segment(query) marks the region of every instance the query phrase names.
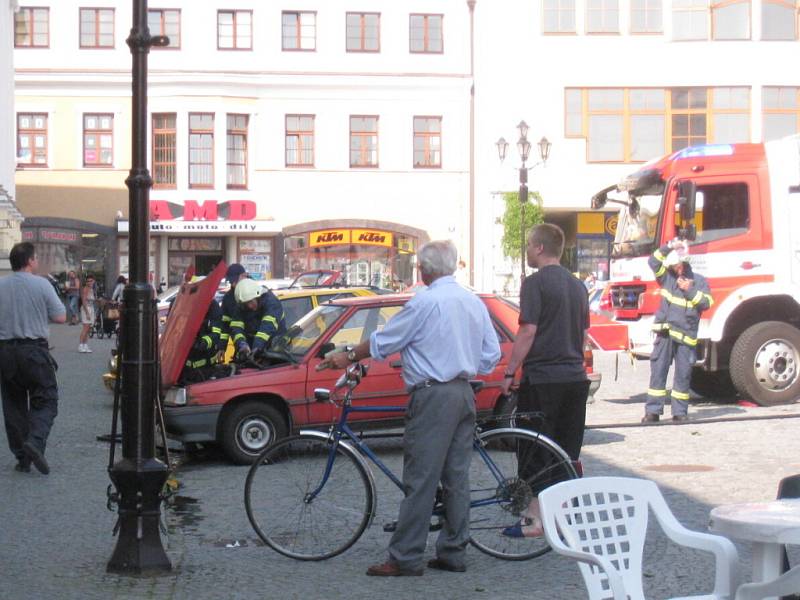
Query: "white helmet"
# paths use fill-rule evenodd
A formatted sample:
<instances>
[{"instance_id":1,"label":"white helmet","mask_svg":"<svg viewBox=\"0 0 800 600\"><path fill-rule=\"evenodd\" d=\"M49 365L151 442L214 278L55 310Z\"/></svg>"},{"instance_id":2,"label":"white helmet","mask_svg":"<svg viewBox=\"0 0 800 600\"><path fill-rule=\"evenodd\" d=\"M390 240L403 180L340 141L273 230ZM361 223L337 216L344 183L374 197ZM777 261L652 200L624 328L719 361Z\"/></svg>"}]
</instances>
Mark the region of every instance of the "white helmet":
<instances>
[{"instance_id":1,"label":"white helmet","mask_svg":"<svg viewBox=\"0 0 800 600\"><path fill-rule=\"evenodd\" d=\"M689 250L688 245L685 241L681 241L673 245L673 249L668 253L663 262L664 266L669 267L675 266L681 262L690 262Z\"/></svg>"},{"instance_id":2,"label":"white helmet","mask_svg":"<svg viewBox=\"0 0 800 600\"><path fill-rule=\"evenodd\" d=\"M264 288L254 280L250 279L245 279L237 283L235 290L235 298L238 303L245 303L257 298L264 293Z\"/></svg>"}]
</instances>

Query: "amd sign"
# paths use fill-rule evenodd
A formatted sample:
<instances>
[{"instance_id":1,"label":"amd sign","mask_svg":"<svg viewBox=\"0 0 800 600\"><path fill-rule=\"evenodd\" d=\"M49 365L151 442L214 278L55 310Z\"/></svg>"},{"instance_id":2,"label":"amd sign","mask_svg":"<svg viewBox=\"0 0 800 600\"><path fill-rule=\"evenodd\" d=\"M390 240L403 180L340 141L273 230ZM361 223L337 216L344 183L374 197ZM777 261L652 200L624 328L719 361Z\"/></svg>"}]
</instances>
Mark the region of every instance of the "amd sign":
<instances>
[{"instance_id":1,"label":"amd sign","mask_svg":"<svg viewBox=\"0 0 800 600\"><path fill-rule=\"evenodd\" d=\"M202 202L187 200L182 204L160 200L150 200L150 221L169 221L173 220L194 221L246 221L256 219L256 202L249 200L235 200L219 202L215 200L207 200Z\"/></svg>"}]
</instances>

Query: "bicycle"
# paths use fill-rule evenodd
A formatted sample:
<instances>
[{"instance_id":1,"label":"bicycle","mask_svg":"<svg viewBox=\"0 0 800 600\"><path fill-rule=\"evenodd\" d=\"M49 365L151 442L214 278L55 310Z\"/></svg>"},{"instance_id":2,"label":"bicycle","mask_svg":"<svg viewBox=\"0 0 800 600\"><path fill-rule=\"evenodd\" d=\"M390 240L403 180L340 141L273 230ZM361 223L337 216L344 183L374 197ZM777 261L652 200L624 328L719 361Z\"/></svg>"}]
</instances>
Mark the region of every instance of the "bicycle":
<instances>
[{"instance_id":1,"label":"bicycle","mask_svg":"<svg viewBox=\"0 0 800 600\"><path fill-rule=\"evenodd\" d=\"M309 561L324 560L342 553L355 543L371 523L376 513L377 499L374 477L367 460L376 466L402 491L402 482L347 424L348 414L362 412L403 412L405 406L358 407L351 404L352 392L366 373L366 367L360 363L350 365L335 384L335 390L346 387L346 393L339 403L327 389L314 390L317 401L332 402L341 408L341 415L328 432L304 430L297 435L285 438L266 448L250 467L245 483L245 505L248 518L256 533L267 546L287 557ZM470 473L471 500L470 543L484 553L506 560L526 560L540 556L550 549L544 538L512 538L502 534L503 529L516 523L534 495L552 483L579 477L578 470L565 451L547 437L527 429L506 427L483 430L476 424ZM525 480L519 477L518 464L527 464L533 456L542 467ZM444 512L440 490L431 514L440 520L430 528L439 528Z\"/></svg>"}]
</instances>

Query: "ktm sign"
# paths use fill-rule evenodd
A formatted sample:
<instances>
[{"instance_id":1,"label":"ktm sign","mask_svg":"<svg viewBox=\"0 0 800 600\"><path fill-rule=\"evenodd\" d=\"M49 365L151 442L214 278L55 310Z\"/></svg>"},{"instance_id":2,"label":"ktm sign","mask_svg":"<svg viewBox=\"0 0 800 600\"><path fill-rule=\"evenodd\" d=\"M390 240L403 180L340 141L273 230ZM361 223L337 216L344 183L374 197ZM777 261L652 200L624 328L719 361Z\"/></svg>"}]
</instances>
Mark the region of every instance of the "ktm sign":
<instances>
[{"instance_id":1,"label":"ktm sign","mask_svg":"<svg viewBox=\"0 0 800 600\"><path fill-rule=\"evenodd\" d=\"M314 231L309 234L309 246L314 247L345 244L392 246L392 233L383 231L355 229L344 229L342 230L330 230Z\"/></svg>"},{"instance_id":2,"label":"ktm sign","mask_svg":"<svg viewBox=\"0 0 800 600\"><path fill-rule=\"evenodd\" d=\"M150 221L166 221L180 219L184 221L244 221L256 219L256 205L254 201L248 200L235 200L220 202L213 200L207 200L202 202L187 200L182 204L160 200L151 200L150 205Z\"/></svg>"}]
</instances>

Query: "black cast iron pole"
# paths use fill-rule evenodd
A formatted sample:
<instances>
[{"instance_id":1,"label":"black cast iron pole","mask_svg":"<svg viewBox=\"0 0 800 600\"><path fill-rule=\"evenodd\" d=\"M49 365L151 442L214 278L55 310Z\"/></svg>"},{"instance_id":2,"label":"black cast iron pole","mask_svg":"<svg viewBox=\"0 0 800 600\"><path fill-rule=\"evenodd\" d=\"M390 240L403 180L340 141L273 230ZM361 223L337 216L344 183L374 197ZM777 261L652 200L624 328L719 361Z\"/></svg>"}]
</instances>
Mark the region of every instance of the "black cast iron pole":
<instances>
[{"instance_id":1,"label":"black cast iron pole","mask_svg":"<svg viewBox=\"0 0 800 600\"><path fill-rule=\"evenodd\" d=\"M129 189L129 249L130 263L129 282L123 293L123 311L120 354L121 374L122 459L113 466L110 475L119 495L119 535L114 552L107 566L109 572L128 574L163 572L171 570L171 564L163 547L159 530L161 491L167 477L167 466L155 457L155 410L158 392L157 367L156 311L154 290L149 281L149 192L152 181L146 165L147 133L147 57L150 45L163 45L164 38L150 38L147 22L147 0L133 0L133 25L127 42L132 53L132 167L126 183Z\"/></svg>"}]
</instances>

